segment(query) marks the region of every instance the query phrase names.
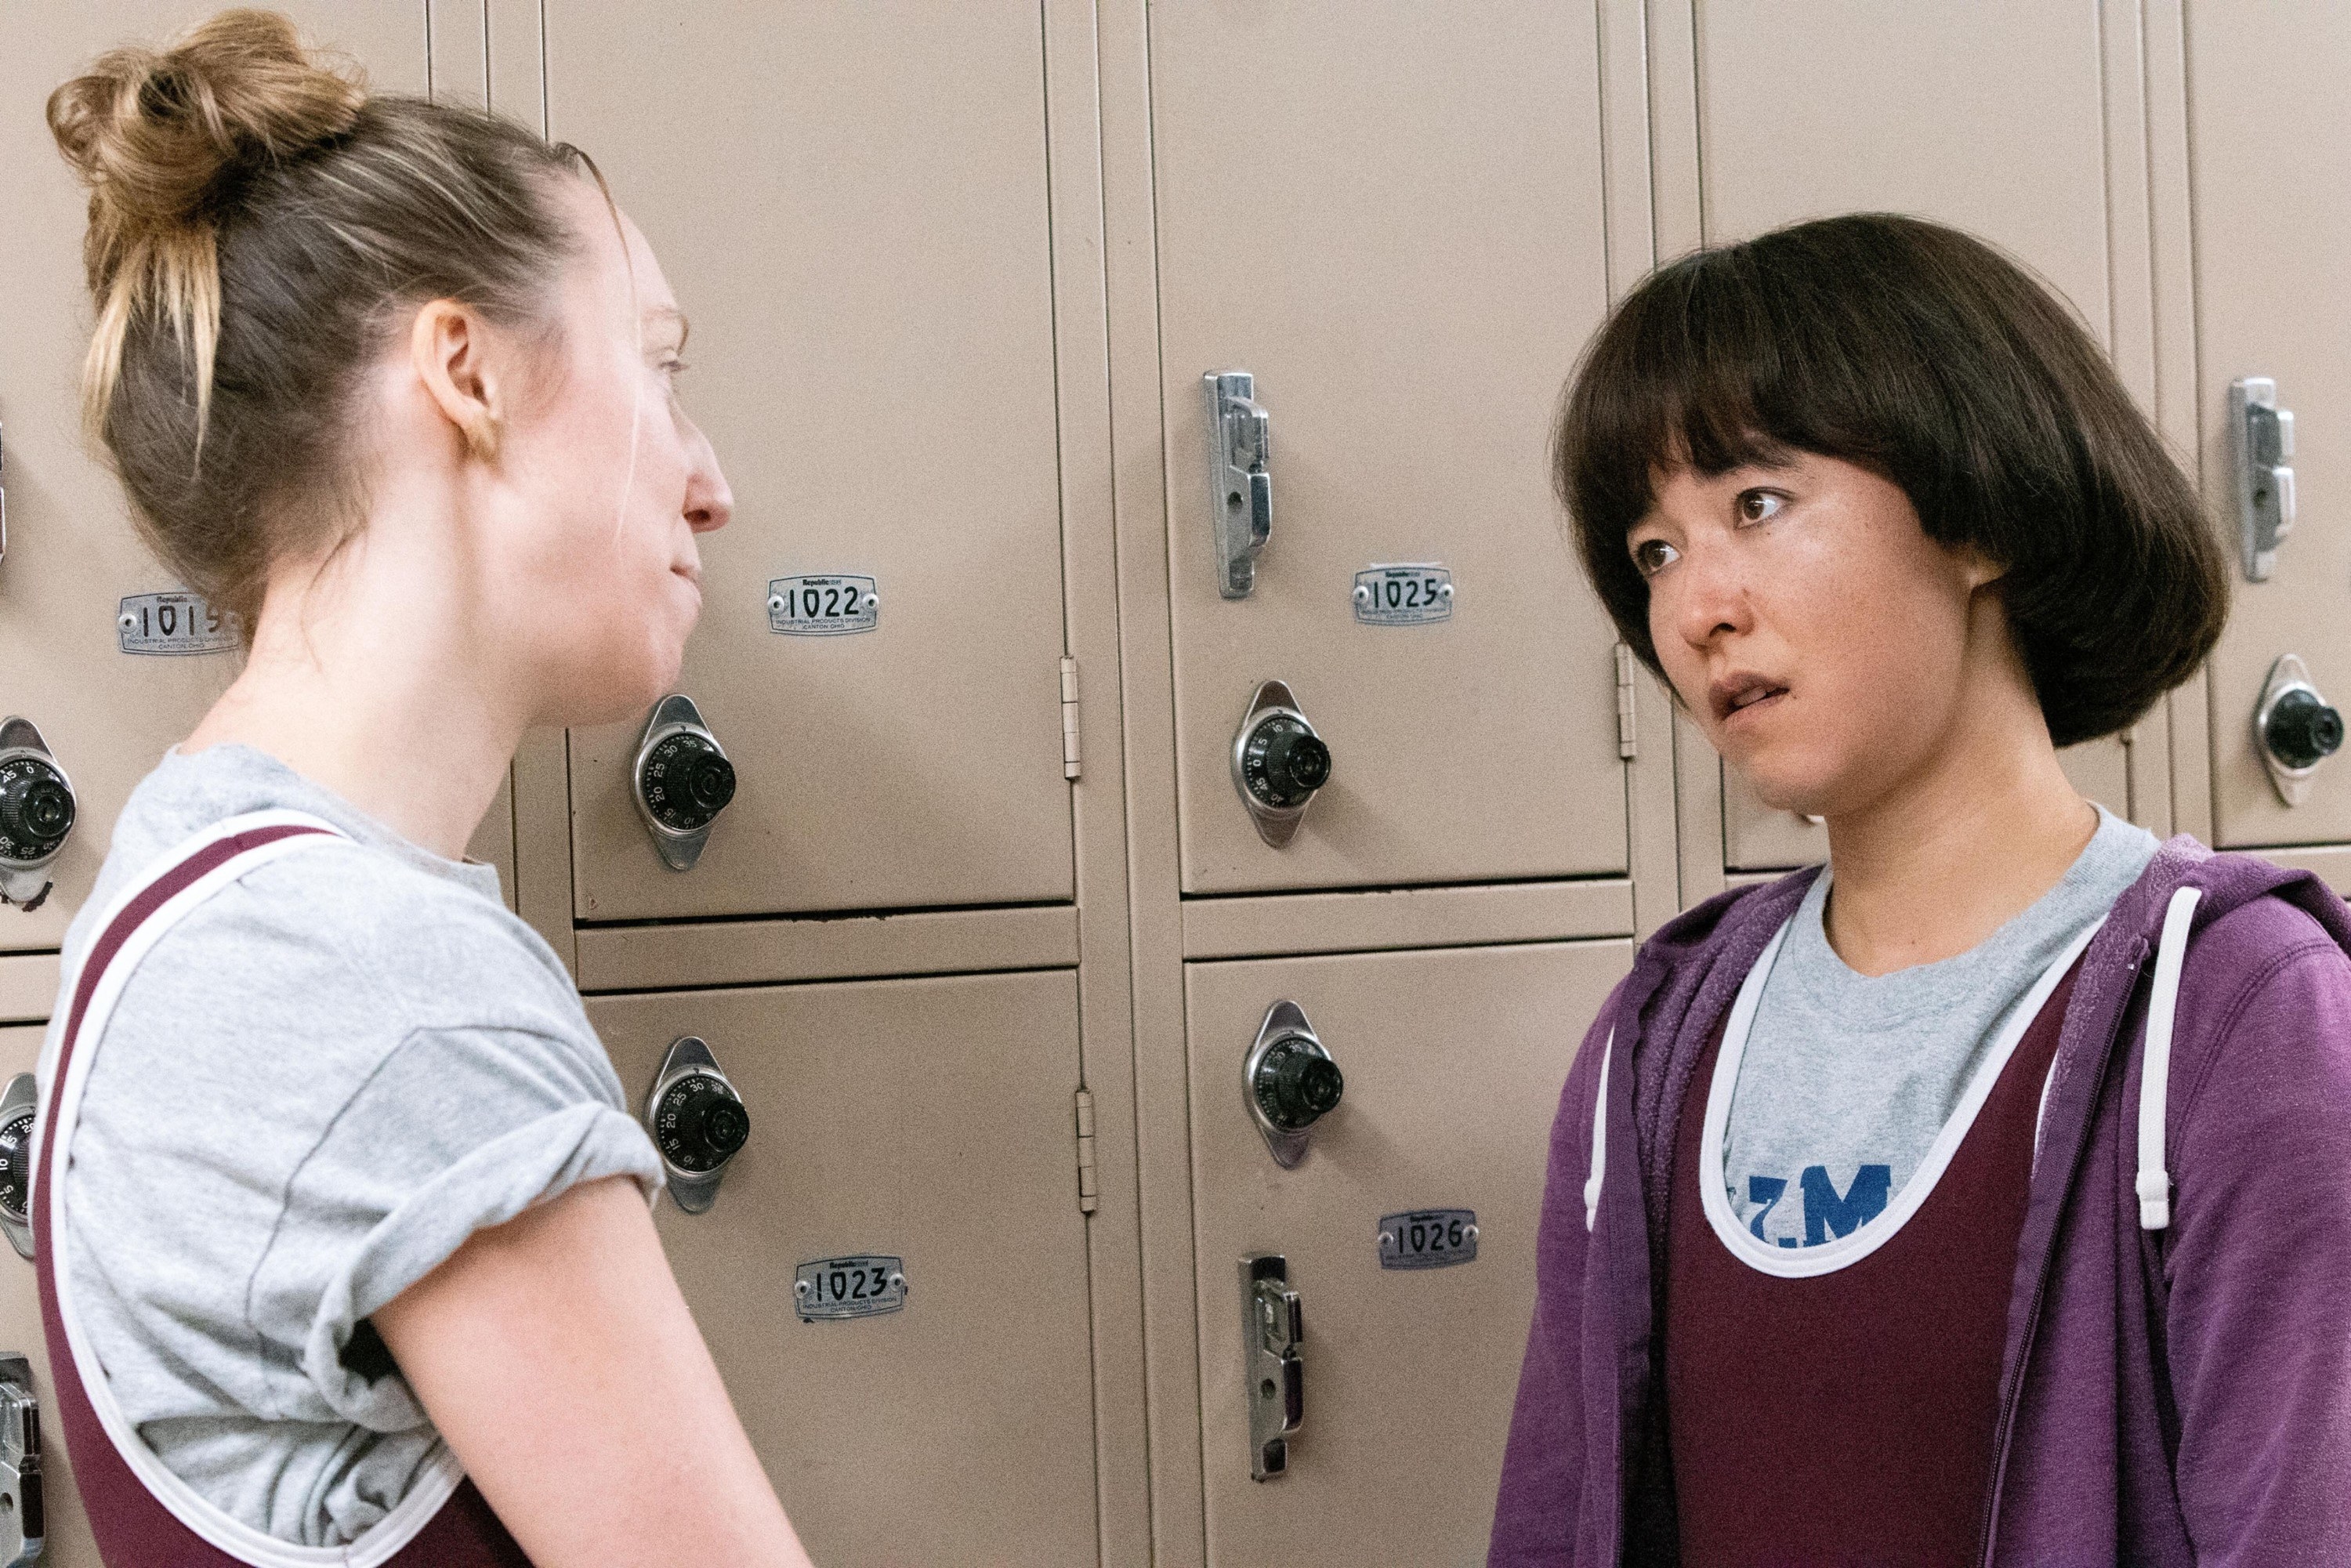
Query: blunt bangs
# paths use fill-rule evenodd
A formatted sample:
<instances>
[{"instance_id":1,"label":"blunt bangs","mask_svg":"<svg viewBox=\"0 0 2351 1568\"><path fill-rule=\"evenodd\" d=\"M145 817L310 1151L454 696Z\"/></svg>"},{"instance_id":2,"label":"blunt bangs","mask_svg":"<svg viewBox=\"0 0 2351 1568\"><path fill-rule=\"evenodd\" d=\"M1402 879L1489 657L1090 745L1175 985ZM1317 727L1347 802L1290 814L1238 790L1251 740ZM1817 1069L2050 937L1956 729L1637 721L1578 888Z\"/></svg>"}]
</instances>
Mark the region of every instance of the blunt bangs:
<instances>
[{"instance_id":1,"label":"blunt bangs","mask_svg":"<svg viewBox=\"0 0 2351 1568\"><path fill-rule=\"evenodd\" d=\"M1618 305L1587 350L1564 398L1554 439L1555 476L1584 568L1624 639L1653 671L1660 670L1647 620L1648 589L1627 554L1625 538L1653 507L1659 478L1686 468L1706 478L1808 451L1876 471L1905 491L1928 536L1948 547L1973 547L2005 569L1999 589L2055 744L2067 746L2125 727L2200 663L2216 641L2227 610L2227 566L2192 488L2081 323L2046 287L1988 245L1943 225L1892 214L1856 214L1793 225L1741 244L1698 252L1661 267Z\"/></svg>"}]
</instances>

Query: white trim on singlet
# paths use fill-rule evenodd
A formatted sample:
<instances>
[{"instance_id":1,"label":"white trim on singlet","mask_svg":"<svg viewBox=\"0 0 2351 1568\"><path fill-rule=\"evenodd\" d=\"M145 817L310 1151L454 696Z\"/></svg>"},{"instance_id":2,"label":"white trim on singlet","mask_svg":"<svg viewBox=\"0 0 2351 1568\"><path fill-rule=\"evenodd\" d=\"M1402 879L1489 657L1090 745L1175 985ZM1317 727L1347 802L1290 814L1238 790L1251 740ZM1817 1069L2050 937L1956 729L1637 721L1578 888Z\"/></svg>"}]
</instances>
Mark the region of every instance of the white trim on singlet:
<instances>
[{"instance_id":1,"label":"white trim on singlet","mask_svg":"<svg viewBox=\"0 0 2351 1568\"><path fill-rule=\"evenodd\" d=\"M415 1540L461 1483L465 1473L454 1454L443 1444L400 1502L357 1541L344 1547L303 1547L268 1536L225 1512L171 1471L140 1437L114 1398L100 1361L74 1312L66 1182L47 1183L47 1170L36 1169L34 1202L47 1201L49 1259L60 1321L84 1391L108 1436L138 1480L187 1529L218 1550L254 1568L379 1568ZM53 1160L66 1160L90 1069L113 1008L140 961L176 923L214 895L266 862L306 848L354 841L324 820L290 810L247 813L214 825L172 852L115 899L91 930L92 947L140 893L213 843L238 833L289 825L320 830L330 838L307 834L277 840L235 855L169 899L145 918L108 961L80 1021L70 1070L62 1084L49 1082L55 1062L45 1060L40 1116L58 1118ZM69 1009L80 966L62 994ZM37 1125L36 1149L47 1129Z\"/></svg>"},{"instance_id":2,"label":"white trim on singlet","mask_svg":"<svg viewBox=\"0 0 2351 1568\"><path fill-rule=\"evenodd\" d=\"M1783 1278L1813 1278L1850 1266L1882 1247L1923 1205L1961 1144L2009 1060L2052 993L2105 922L2103 915L2069 943L2004 1019L1989 1051L1917 1170L1884 1211L1844 1236L1811 1247L1782 1248L1761 1241L1740 1221L1724 1183L1726 1127L1740 1063L1771 970L1793 923L1792 915L1776 933L1743 982L1728 1023L1708 1093L1698 1166L1703 1210L1716 1234L1738 1260L1763 1273Z\"/></svg>"}]
</instances>

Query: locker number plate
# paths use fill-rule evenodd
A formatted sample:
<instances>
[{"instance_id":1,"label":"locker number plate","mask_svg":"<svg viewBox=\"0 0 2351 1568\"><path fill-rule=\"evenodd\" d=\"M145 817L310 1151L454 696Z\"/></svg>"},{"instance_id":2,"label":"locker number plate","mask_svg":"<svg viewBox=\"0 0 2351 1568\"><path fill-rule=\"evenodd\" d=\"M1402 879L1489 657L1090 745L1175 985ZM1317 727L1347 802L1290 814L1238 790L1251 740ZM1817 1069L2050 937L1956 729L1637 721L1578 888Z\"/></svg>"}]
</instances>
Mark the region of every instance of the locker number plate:
<instances>
[{"instance_id":1,"label":"locker number plate","mask_svg":"<svg viewBox=\"0 0 2351 1568\"><path fill-rule=\"evenodd\" d=\"M1385 1270L1430 1270L1470 1262L1477 1259L1479 1231L1474 1209L1435 1209L1390 1214L1381 1218L1378 1240L1380 1266Z\"/></svg>"},{"instance_id":2,"label":"locker number plate","mask_svg":"<svg viewBox=\"0 0 2351 1568\"><path fill-rule=\"evenodd\" d=\"M183 656L234 651L239 645L234 618L212 608L202 596L188 591L133 595L120 600L118 617L119 646L123 654Z\"/></svg>"},{"instance_id":3,"label":"locker number plate","mask_svg":"<svg viewBox=\"0 0 2351 1568\"><path fill-rule=\"evenodd\" d=\"M1435 564L1411 565L1374 565L1355 574L1353 591L1354 614L1359 623L1386 626L1425 624L1450 620L1454 593L1449 569Z\"/></svg>"},{"instance_id":4,"label":"locker number plate","mask_svg":"<svg viewBox=\"0 0 2351 1568\"><path fill-rule=\"evenodd\" d=\"M883 1256L852 1256L806 1262L797 1268L794 1289L797 1313L803 1322L844 1320L895 1312L904 1307L908 1289L901 1258Z\"/></svg>"},{"instance_id":5,"label":"locker number plate","mask_svg":"<svg viewBox=\"0 0 2351 1568\"><path fill-rule=\"evenodd\" d=\"M802 575L770 580L767 604L770 632L786 635L837 635L872 631L878 624L878 592L872 577L840 575Z\"/></svg>"}]
</instances>

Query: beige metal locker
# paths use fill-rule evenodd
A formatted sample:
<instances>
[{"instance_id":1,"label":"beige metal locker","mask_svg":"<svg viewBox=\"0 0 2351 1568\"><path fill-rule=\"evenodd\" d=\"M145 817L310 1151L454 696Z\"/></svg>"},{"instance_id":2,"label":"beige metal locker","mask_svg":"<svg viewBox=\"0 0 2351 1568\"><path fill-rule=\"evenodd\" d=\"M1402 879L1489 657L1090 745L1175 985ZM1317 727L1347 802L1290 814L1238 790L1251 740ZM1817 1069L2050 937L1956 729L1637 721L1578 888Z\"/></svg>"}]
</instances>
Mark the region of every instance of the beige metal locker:
<instances>
[{"instance_id":1,"label":"beige metal locker","mask_svg":"<svg viewBox=\"0 0 2351 1568\"><path fill-rule=\"evenodd\" d=\"M2343 512L2351 484L2351 309L2344 299L2344 258L2351 253L2351 190L2343 176L2351 143L2351 110L2342 85L2351 57L2351 13L2335 5L2306 3L2282 5L2187 7L2199 351L2198 410L2208 499L2223 535L2236 598L2230 624L2210 665L2210 731L2214 842L2224 845L2280 846L2351 840L2351 764L2339 758L2317 767L2302 803L2289 806L2273 784L2254 741L2252 719L2275 660L2299 654L2318 691L2338 706L2351 695L2351 529ZM2246 376L2273 378L2277 405L2295 413L2301 439L2291 457L2300 515L2264 581L2248 581L2226 430L2231 382Z\"/></svg>"},{"instance_id":2,"label":"beige metal locker","mask_svg":"<svg viewBox=\"0 0 2351 1568\"><path fill-rule=\"evenodd\" d=\"M740 789L690 873L664 869L632 804L630 774L643 722L574 733L569 755L578 915L586 921L1064 901L1073 897L1071 813L1062 738L1064 609L1041 34L1036 4L653 7L622 0L550 0L544 12L549 134L588 149L651 241L694 324L684 398L722 458L737 498L733 525L702 541L706 603L681 678L736 765ZM819 591L809 622L792 581L810 576L855 580L861 617Z\"/></svg>"},{"instance_id":3,"label":"beige metal locker","mask_svg":"<svg viewBox=\"0 0 2351 1568\"><path fill-rule=\"evenodd\" d=\"M50 141L40 110L55 88L110 47L136 40L161 42L207 14L168 0L109 0L104 4L10 5L0 67L0 214L5 214L6 322L0 333L0 490L5 493L5 555L0 555L0 714L31 718L61 764L78 795L78 822L60 856L47 869L56 888L36 912L0 907L0 952L56 948L105 857L112 820L132 788L234 678L235 653L131 655L123 645L189 646L185 604L148 606L146 635L133 638L117 624L126 599L181 590L134 538L119 486L80 441L78 380L91 317L79 250L87 199ZM362 62L378 88L423 93L427 86L425 8L394 0L337 4L296 0L281 7L307 29Z\"/></svg>"},{"instance_id":4,"label":"beige metal locker","mask_svg":"<svg viewBox=\"0 0 2351 1568\"><path fill-rule=\"evenodd\" d=\"M1630 943L1611 941L1190 964L1186 982L1208 1562L1224 1567L1459 1563L1481 1561L1532 1301L1537 1223L1556 1098L1584 1028L1630 962ZM1239 1266L1246 1254L1281 1254L1303 1311L1303 1423L1289 1447L1287 1473L1255 1481ZM1243 1063L1270 1006L1294 1001L1345 1076L1342 1103L1309 1130L1310 1148L1295 1169L1277 1166L1243 1101ZM1474 1210L1475 1260L1435 1268L1383 1267L1383 1220L1437 1210ZM1408 1235L1385 1249L1410 1256Z\"/></svg>"},{"instance_id":5,"label":"beige metal locker","mask_svg":"<svg viewBox=\"0 0 2351 1568\"><path fill-rule=\"evenodd\" d=\"M1149 62L1183 889L1192 894L1622 873L1627 856L1612 633L1574 568L1546 481L1546 433L1562 375L1605 308L1595 12L1592 5L1166 5L1150 10ZM1270 527L1248 598L1226 598L1210 482L1205 373L1247 371L1269 420ZM1232 744L1253 692L1263 680L1285 680L1335 758L1332 773L1286 848L1262 842L1235 790ZM1365 609L1411 620L1414 603L1358 604L1387 565L1425 565L1419 580L1451 591L1433 623L1374 624Z\"/></svg>"},{"instance_id":6,"label":"beige metal locker","mask_svg":"<svg viewBox=\"0 0 2351 1568\"><path fill-rule=\"evenodd\" d=\"M1943 7L1880 0L1696 0L1698 152L1704 235L1708 244L1744 238L1798 219L1858 210L1901 210L1950 223L1999 245L2028 264L2074 304L2103 343L2146 331L2143 320L2118 321L2118 312L2145 311L2144 290L2116 287L2111 275L2127 261L2109 239L2105 24L2096 5L2057 6L2023 0ZM1733 773L1725 778L1724 863L1741 870L1796 866L1826 859L1826 833L1802 818L1762 805ZM2068 749L2063 759L2076 786L2116 812L2168 826L2169 800L2134 802L2128 750L2111 738ZM2110 106L2117 120L2136 112L2126 101Z\"/></svg>"},{"instance_id":7,"label":"beige metal locker","mask_svg":"<svg viewBox=\"0 0 2351 1568\"><path fill-rule=\"evenodd\" d=\"M1085 1220L1079 1208L1077 977L1061 970L594 998L589 1008L632 1096L644 1094L671 1040L689 1033L705 1040L748 1109L752 1132L707 1213L688 1216L664 1197L658 1220L674 1270L770 1477L815 1561L910 1568L931 1563L1063 1568L1096 1563L1094 1427ZM893 1259L906 1281L904 1310L845 1321L801 1322L794 1285L803 1265L853 1256Z\"/></svg>"},{"instance_id":8,"label":"beige metal locker","mask_svg":"<svg viewBox=\"0 0 2351 1568\"><path fill-rule=\"evenodd\" d=\"M47 1537L42 1563L45 1568L100 1568L100 1560L77 1491L58 1419L38 1306L37 1276L33 1264L0 1246L0 1353L20 1353L30 1360L42 1408ZM34 1071L45 1030L34 1027L0 1028L0 1087L17 1073Z\"/></svg>"}]
</instances>

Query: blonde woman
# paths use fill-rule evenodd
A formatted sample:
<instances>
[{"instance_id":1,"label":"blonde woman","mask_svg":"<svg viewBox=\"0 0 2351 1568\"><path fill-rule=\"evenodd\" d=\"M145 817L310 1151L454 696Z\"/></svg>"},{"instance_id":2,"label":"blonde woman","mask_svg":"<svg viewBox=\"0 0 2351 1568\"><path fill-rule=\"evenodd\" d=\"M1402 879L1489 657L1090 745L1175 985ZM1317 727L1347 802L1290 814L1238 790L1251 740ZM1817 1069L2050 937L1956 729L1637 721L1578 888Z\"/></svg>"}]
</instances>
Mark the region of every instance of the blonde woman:
<instances>
[{"instance_id":1,"label":"blonde woman","mask_svg":"<svg viewBox=\"0 0 2351 1568\"><path fill-rule=\"evenodd\" d=\"M163 52L117 51L52 97L50 127L91 197L86 260L97 310L87 410L152 549L246 629L250 653L235 685L128 800L94 895L66 939L66 986L45 1051L37 1218L43 1304L68 1444L101 1549L116 1568L187 1563L806 1563L664 1261L646 1206L661 1167L556 957L500 904L494 873L461 857L527 727L606 722L643 711L673 680L701 604L695 536L728 520L726 481L675 392L686 326L653 253L578 155L483 113L369 92L306 54L283 17L232 11Z\"/></svg>"}]
</instances>

